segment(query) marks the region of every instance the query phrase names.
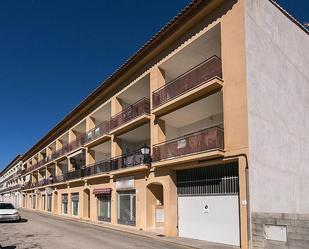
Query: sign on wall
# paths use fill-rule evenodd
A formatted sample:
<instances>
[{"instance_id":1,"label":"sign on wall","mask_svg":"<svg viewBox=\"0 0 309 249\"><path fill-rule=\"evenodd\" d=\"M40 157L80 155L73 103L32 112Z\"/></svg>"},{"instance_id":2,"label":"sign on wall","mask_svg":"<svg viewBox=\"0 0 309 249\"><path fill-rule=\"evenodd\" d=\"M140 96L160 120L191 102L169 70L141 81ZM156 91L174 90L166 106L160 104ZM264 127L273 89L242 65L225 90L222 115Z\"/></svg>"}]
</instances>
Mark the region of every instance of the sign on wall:
<instances>
[{"instance_id":1,"label":"sign on wall","mask_svg":"<svg viewBox=\"0 0 309 249\"><path fill-rule=\"evenodd\" d=\"M132 176L128 177L126 177L118 178L116 180L116 190L125 189L130 189L134 188L134 177Z\"/></svg>"}]
</instances>

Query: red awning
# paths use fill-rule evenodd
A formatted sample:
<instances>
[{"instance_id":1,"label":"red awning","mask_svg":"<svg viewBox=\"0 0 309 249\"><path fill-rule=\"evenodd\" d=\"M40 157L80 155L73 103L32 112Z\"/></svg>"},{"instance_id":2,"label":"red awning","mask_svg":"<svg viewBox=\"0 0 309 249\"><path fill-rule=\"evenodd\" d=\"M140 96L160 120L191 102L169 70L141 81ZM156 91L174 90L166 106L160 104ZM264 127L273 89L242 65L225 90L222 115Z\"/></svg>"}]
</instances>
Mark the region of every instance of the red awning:
<instances>
[{"instance_id":1,"label":"red awning","mask_svg":"<svg viewBox=\"0 0 309 249\"><path fill-rule=\"evenodd\" d=\"M97 188L99 189L94 189L93 192L93 194L97 195L102 194L108 195L111 194L112 189L110 188Z\"/></svg>"}]
</instances>

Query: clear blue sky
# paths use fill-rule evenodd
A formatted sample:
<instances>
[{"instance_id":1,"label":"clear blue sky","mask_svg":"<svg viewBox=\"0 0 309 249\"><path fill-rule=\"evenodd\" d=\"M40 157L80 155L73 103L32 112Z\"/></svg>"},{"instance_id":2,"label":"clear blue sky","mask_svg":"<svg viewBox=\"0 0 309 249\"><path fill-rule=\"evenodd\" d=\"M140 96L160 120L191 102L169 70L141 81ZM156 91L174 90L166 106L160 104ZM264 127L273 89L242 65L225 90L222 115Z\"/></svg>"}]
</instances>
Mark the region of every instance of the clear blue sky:
<instances>
[{"instance_id":1,"label":"clear blue sky","mask_svg":"<svg viewBox=\"0 0 309 249\"><path fill-rule=\"evenodd\" d=\"M0 170L4 167L19 153L24 153L44 135L119 66L139 48L186 5L191 1L187 0L152 0L148 1L140 0L94 0L88 1L64 0L1 0L0 5L0 31L1 35L0 46L0 128L2 132L0 143ZM309 21L308 15L309 11L308 4L302 0L279 0L280 3L302 22Z\"/></svg>"}]
</instances>

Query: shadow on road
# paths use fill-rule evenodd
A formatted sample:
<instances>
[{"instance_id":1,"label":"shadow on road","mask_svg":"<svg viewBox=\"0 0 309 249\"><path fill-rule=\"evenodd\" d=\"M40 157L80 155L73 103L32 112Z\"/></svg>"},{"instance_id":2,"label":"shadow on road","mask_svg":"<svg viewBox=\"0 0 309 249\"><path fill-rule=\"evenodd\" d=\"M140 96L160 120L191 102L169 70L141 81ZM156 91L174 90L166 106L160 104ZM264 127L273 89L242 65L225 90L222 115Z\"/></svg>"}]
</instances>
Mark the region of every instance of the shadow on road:
<instances>
[{"instance_id":1,"label":"shadow on road","mask_svg":"<svg viewBox=\"0 0 309 249\"><path fill-rule=\"evenodd\" d=\"M28 222L28 220L24 218L22 218L18 221L1 221L0 223L23 223ZM0 249L4 249L2 248L6 249L7 248L7 249L14 248L16 247L2 247L0 245Z\"/></svg>"},{"instance_id":2,"label":"shadow on road","mask_svg":"<svg viewBox=\"0 0 309 249\"><path fill-rule=\"evenodd\" d=\"M16 249L16 246L8 246L2 247L0 244L0 249Z\"/></svg>"}]
</instances>

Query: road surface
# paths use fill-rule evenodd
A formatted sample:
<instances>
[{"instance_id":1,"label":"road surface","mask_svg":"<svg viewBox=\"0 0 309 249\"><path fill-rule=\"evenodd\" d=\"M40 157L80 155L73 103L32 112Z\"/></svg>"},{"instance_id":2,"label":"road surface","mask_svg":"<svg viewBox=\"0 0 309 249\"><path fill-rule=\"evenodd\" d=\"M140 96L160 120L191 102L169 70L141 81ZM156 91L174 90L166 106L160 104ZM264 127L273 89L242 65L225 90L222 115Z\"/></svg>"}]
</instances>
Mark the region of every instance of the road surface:
<instances>
[{"instance_id":1,"label":"road surface","mask_svg":"<svg viewBox=\"0 0 309 249\"><path fill-rule=\"evenodd\" d=\"M172 249L185 249L189 247L179 245L158 239L145 237L123 232L101 227L72 220L64 219L40 213L27 211L21 211L22 216L25 220L19 223L0 223L0 248L5 249L31 249L29 248L38 249L40 248L45 249L132 249L144 248L155 249L163 248Z\"/></svg>"}]
</instances>

